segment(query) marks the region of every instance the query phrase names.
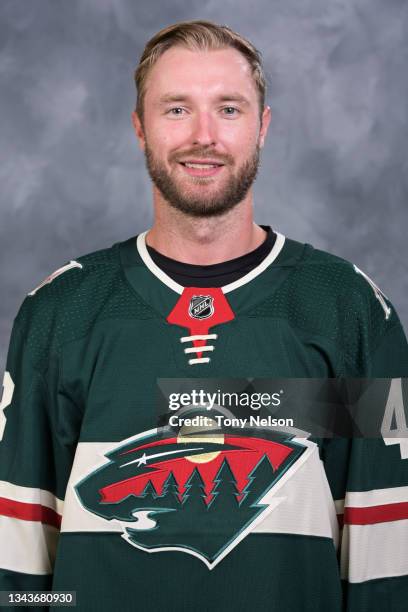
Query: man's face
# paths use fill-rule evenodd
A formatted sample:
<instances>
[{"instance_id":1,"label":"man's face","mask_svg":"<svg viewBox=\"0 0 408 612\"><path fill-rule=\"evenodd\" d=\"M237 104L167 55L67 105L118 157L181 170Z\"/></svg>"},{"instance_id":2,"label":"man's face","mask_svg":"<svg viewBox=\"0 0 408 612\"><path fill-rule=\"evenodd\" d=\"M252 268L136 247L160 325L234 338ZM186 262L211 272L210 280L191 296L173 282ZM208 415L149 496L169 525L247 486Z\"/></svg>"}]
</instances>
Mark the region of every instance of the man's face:
<instances>
[{"instance_id":1,"label":"man's face","mask_svg":"<svg viewBox=\"0 0 408 612\"><path fill-rule=\"evenodd\" d=\"M231 209L244 199L256 176L259 165L259 155L270 120L270 109L266 106L260 126L258 93L247 60L235 49L196 52L180 47L173 47L164 53L152 68L147 80L144 104L144 128L134 112L133 119L140 143L145 152L147 169L155 186L170 205L188 215L198 217L206 217L220 215Z\"/></svg>"}]
</instances>

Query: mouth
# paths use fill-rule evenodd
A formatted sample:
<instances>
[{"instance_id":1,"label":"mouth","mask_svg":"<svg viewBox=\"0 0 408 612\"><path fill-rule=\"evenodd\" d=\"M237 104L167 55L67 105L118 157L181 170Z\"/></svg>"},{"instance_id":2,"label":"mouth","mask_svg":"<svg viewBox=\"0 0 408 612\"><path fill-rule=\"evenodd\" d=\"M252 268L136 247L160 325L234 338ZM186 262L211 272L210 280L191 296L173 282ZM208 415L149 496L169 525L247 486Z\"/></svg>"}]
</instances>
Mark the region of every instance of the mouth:
<instances>
[{"instance_id":1,"label":"mouth","mask_svg":"<svg viewBox=\"0 0 408 612\"><path fill-rule=\"evenodd\" d=\"M186 173L192 176L204 177L213 176L219 173L225 165L215 162L178 162L184 169Z\"/></svg>"}]
</instances>

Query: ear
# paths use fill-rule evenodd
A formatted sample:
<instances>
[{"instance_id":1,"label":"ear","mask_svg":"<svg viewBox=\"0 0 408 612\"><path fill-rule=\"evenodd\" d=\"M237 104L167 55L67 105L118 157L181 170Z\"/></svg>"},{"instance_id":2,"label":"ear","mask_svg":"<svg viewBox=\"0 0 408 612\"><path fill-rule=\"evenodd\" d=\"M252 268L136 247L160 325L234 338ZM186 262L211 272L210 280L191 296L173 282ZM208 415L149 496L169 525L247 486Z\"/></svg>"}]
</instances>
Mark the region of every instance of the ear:
<instances>
[{"instance_id":1,"label":"ear","mask_svg":"<svg viewBox=\"0 0 408 612\"><path fill-rule=\"evenodd\" d=\"M139 141L139 146L143 151L145 147L145 140L143 127L139 117L136 111L132 111L132 121L138 141Z\"/></svg>"},{"instance_id":2,"label":"ear","mask_svg":"<svg viewBox=\"0 0 408 612\"><path fill-rule=\"evenodd\" d=\"M264 110L262 114L262 119L259 137L259 146L262 148L264 145L265 140L268 129L271 119L271 110L270 106L265 106Z\"/></svg>"}]
</instances>

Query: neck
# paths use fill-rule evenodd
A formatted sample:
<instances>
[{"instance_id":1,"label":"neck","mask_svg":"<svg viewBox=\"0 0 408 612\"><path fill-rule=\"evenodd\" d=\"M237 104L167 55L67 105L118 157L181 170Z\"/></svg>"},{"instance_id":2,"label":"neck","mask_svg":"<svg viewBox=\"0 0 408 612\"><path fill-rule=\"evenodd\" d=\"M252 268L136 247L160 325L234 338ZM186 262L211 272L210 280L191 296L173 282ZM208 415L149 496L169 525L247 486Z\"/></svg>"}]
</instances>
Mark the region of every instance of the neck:
<instances>
[{"instance_id":1,"label":"neck","mask_svg":"<svg viewBox=\"0 0 408 612\"><path fill-rule=\"evenodd\" d=\"M253 221L253 209L252 198L249 193L245 200L223 215L211 218L198 218L190 217L170 206L165 202L154 201L154 222L146 237L146 244L168 257L186 263L201 265L209 265L229 260L243 255L257 248L266 239L266 232Z\"/></svg>"}]
</instances>

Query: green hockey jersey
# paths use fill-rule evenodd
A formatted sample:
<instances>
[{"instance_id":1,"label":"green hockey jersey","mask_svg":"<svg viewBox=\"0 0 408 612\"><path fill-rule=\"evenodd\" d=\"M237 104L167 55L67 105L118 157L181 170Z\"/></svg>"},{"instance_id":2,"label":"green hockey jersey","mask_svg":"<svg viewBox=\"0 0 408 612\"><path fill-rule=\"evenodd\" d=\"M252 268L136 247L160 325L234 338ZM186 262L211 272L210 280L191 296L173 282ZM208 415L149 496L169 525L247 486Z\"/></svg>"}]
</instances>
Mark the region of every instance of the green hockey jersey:
<instances>
[{"instance_id":1,"label":"green hockey jersey","mask_svg":"<svg viewBox=\"0 0 408 612\"><path fill-rule=\"evenodd\" d=\"M111 247L78 257L55 271L26 296L14 320L7 359L0 410L0 591L76 591L76 608L82 611L206 611L331 612L406 611L408 603L408 441L404 407L408 369L408 344L394 306L369 277L350 262L277 233L274 247L261 263L239 279L222 287L183 287L156 265L146 248L145 231ZM384 406L383 435L376 438L324 439L276 434L266 428L256 432L232 431L226 436L201 439L159 426L156 402L158 380L338 378L389 378L389 400Z\"/></svg>"}]
</instances>

